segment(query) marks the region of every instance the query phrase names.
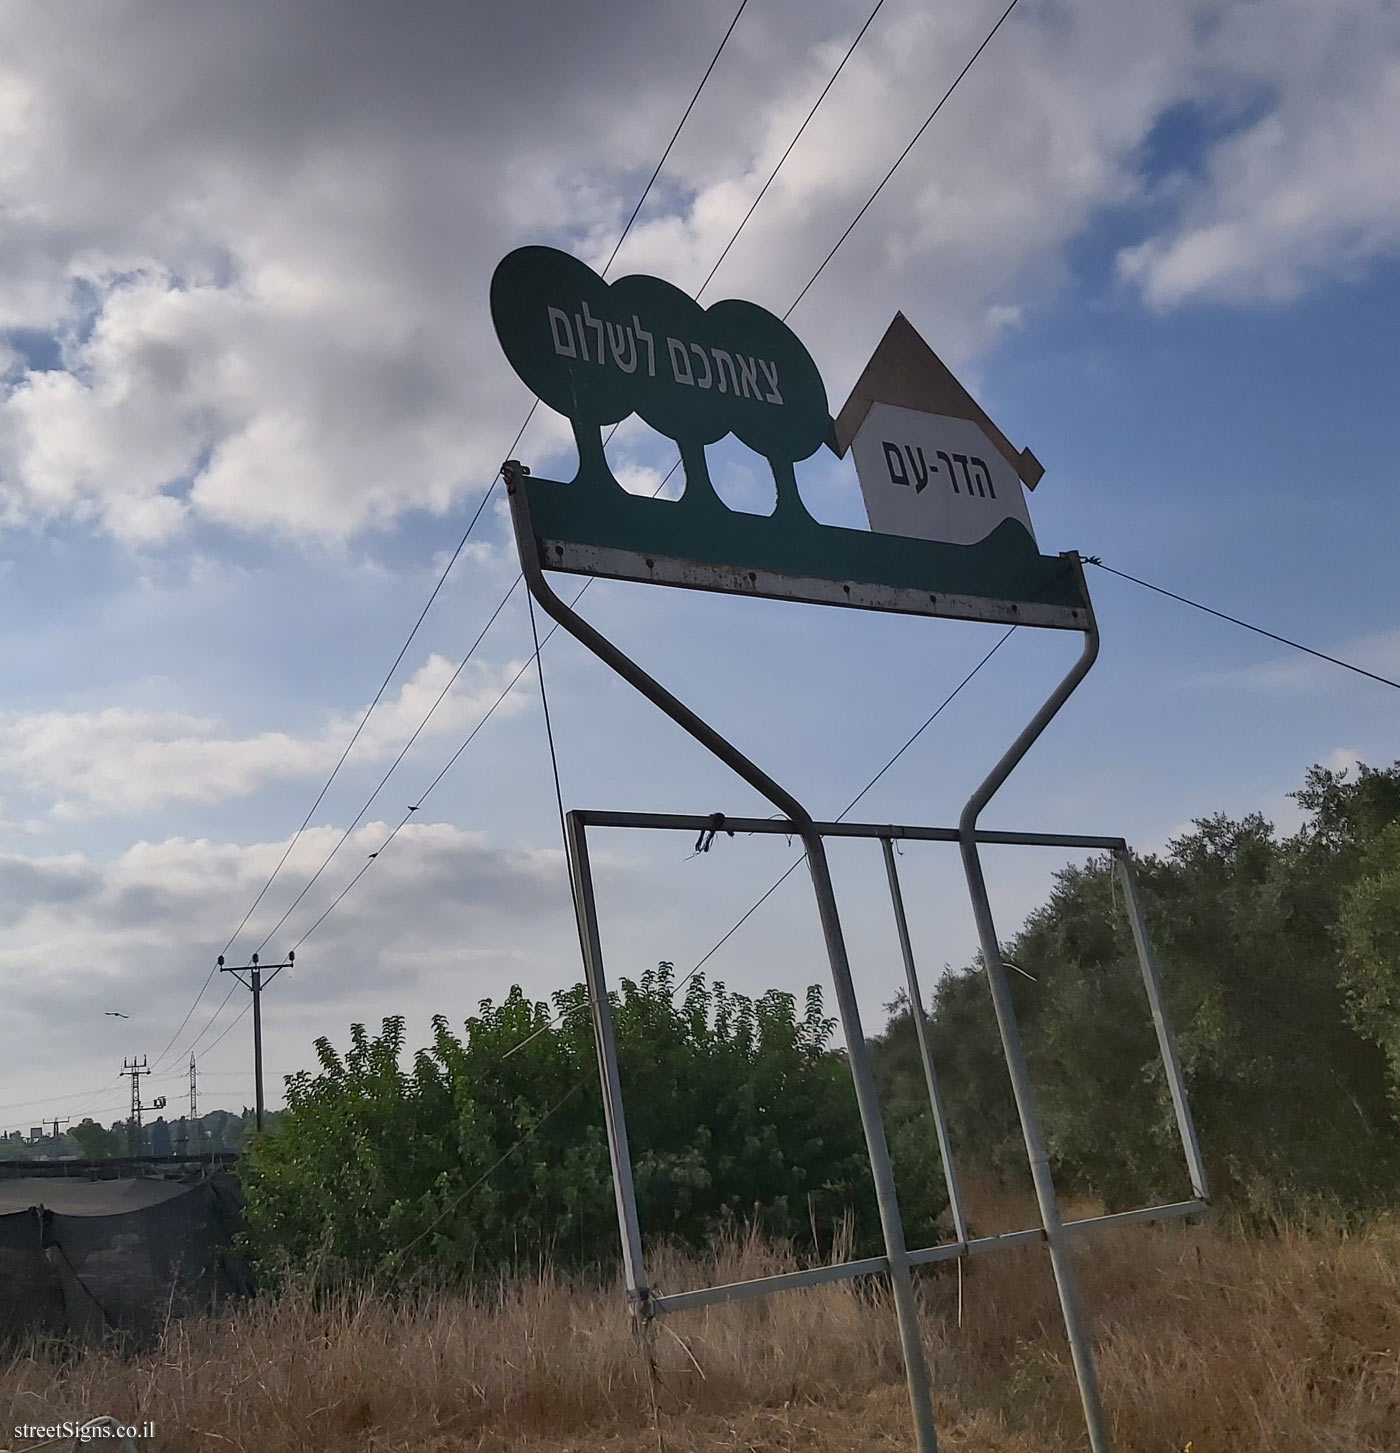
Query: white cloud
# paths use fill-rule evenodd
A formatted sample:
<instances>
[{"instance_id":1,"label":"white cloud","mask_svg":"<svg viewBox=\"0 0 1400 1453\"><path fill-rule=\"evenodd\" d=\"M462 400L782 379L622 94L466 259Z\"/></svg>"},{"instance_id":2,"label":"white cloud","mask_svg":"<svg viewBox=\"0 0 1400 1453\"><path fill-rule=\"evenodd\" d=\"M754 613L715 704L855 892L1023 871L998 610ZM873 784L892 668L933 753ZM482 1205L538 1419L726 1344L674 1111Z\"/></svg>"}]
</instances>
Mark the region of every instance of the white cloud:
<instances>
[{"instance_id":1,"label":"white cloud","mask_svg":"<svg viewBox=\"0 0 1400 1453\"><path fill-rule=\"evenodd\" d=\"M324 773L335 763L363 713L335 714L315 736L297 737L280 731L244 737L221 735L217 721L182 713L111 708L75 712L53 711L0 717L0 772L10 775L28 794L48 793L58 816L148 810L173 801L210 802L245 795L268 783ZM396 754L427 713L452 676L455 664L435 653L369 719L355 746L353 762L379 761ZM463 731L495 703L521 663L490 667L471 661L424 730L430 738ZM497 711L512 714L530 699L528 686L507 696Z\"/></svg>"},{"instance_id":2,"label":"white cloud","mask_svg":"<svg viewBox=\"0 0 1400 1453\"><path fill-rule=\"evenodd\" d=\"M50 1089L58 1096L97 1082L135 1048L155 1061L227 937L287 844L280 842L244 844L174 837L134 845L110 861L75 853L61 856L0 855L0 988L7 1010L0 1022L0 1057L27 1066L24 1083L10 1087L15 1100ZM574 976L566 871L559 849L521 850L444 823L410 823L298 955L295 972L278 980L268 1023L268 1058L274 1097L281 1071L307 1063L314 1033L342 1033L350 1018L412 1007L466 1014L478 999L525 977L540 992ZM287 941L294 942L385 840L389 825L375 821L354 832L335 877L285 923ZM289 872L324 857L340 835L332 828L311 828L298 844ZM175 1067L227 991L222 982L211 989L172 1051ZM234 951L247 955L281 912L281 900L269 900ZM244 1043L227 1041L216 1063L245 1066ZM215 1022L200 1051L228 1024L240 1005L235 1001ZM104 1018L110 1008L131 1016L122 1022ZM600 871L613 878L619 870L605 858Z\"/></svg>"},{"instance_id":3,"label":"white cloud","mask_svg":"<svg viewBox=\"0 0 1400 1453\"><path fill-rule=\"evenodd\" d=\"M1339 773L1354 773L1362 763L1363 759L1358 751L1350 747L1340 746L1331 751L1324 759L1323 765L1331 771Z\"/></svg>"},{"instance_id":4,"label":"white cloud","mask_svg":"<svg viewBox=\"0 0 1400 1453\"><path fill-rule=\"evenodd\" d=\"M167 541L190 522L336 539L418 508L439 511L487 483L524 407L522 390L499 359L484 308L491 266L514 243L570 235L600 263L720 30L709 8L671 3L481 7L422 3L407 25L392 7L314 0L289 8L123 0L75 23L58 7L18 7L0 19L0 325L58 335L59 366L8 368L0 409L0 521L81 520L140 547ZM1064 248L1104 206L1142 199L1138 149L1166 108L1251 88L1272 98L1255 125L1213 147L1200 185L1173 184L1176 213L1121 261L1124 273L1159 305L1202 293L1279 297L1400 243L1388 157L1397 127L1396 10L1380 3L1283 0L1273 7L1134 0L1112 7L1069 0L1016 13L796 316L838 395L896 307L907 307L949 357L966 359L1060 280ZM748 294L782 310L982 35L986 15L916 6L881 14L707 295ZM844 48L853 20L843 5L785 3L746 12L618 265L698 285ZM523 452L537 460L565 438L544 412Z\"/></svg>"},{"instance_id":5,"label":"white cloud","mask_svg":"<svg viewBox=\"0 0 1400 1453\"><path fill-rule=\"evenodd\" d=\"M1277 655L1253 665L1196 673L1187 684L1295 694L1336 690L1345 683L1358 684L1364 680L1335 663L1298 651ZM1372 673L1393 680L1400 676L1400 628L1369 634L1326 647L1328 655Z\"/></svg>"},{"instance_id":6,"label":"white cloud","mask_svg":"<svg viewBox=\"0 0 1400 1453\"><path fill-rule=\"evenodd\" d=\"M1271 6L1270 23L1262 26L1258 7L1237 6L1220 23L1213 51L1273 91L1275 101L1256 122L1214 148L1203 184L1190 195L1181 218L1164 232L1121 254L1120 269L1154 304L1168 306L1195 297L1289 300L1319 276L1349 274L1376 256L1393 255L1400 245L1400 195L1394 183L1396 137L1400 135L1400 14L1392 4L1287 2Z\"/></svg>"}]
</instances>

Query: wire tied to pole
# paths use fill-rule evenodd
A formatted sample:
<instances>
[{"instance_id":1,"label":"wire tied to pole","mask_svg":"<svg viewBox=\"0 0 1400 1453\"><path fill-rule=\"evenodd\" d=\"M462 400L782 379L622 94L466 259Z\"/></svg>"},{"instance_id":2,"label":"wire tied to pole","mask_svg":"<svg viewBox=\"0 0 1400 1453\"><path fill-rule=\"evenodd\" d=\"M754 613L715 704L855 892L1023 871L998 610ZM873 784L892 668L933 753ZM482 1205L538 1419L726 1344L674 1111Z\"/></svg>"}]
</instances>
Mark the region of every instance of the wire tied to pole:
<instances>
[{"instance_id":1,"label":"wire tied to pole","mask_svg":"<svg viewBox=\"0 0 1400 1453\"><path fill-rule=\"evenodd\" d=\"M693 855L709 852L718 833L724 831L731 839L734 835L733 830L725 827L726 818L722 812L715 812L711 817L706 827L702 829L697 839Z\"/></svg>"}]
</instances>

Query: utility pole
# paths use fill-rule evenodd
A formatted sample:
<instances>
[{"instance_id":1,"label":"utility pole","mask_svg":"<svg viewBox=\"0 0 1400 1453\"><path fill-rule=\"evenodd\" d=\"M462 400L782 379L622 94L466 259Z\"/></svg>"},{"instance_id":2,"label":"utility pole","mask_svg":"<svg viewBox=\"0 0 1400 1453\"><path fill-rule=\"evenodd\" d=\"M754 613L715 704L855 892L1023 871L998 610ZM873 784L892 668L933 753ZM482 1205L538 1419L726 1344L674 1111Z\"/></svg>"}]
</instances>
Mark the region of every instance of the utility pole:
<instances>
[{"instance_id":1,"label":"utility pole","mask_svg":"<svg viewBox=\"0 0 1400 1453\"><path fill-rule=\"evenodd\" d=\"M144 1054L138 1062L134 1057L125 1061L121 1073L131 1077L131 1110L128 1125L128 1143L129 1153L134 1156L141 1155L141 1119L143 1108L139 1087L141 1076L151 1074Z\"/></svg>"},{"instance_id":2,"label":"utility pole","mask_svg":"<svg viewBox=\"0 0 1400 1453\"><path fill-rule=\"evenodd\" d=\"M53 1117L51 1121L45 1122L53 1124L53 1139L58 1142L60 1124L65 1125L70 1122L71 1117L63 1117L61 1120L57 1117Z\"/></svg>"},{"instance_id":3,"label":"utility pole","mask_svg":"<svg viewBox=\"0 0 1400 1453\"><path fill-rule=\"evenodd\" d=\"M295 950L289 950L285 962L261 966L258 953L252 954L250 963L243 966L227 966L221 954L217 961L219 971L233 973L252 993L255 1088L255 1119L257 1132L261 1132L264 1125L264 1099L261 1016L260 1000L262 991L282 969L294 967ZM250 976L246 979L242 977L245 973Z\"/></svg>"},{"instance_id":4,"label":"utility pole","mask_svg":"<svg viewBox=\"0 0 1400 1453\"><path fill-rule=\"evenodd\" d=\"M179 1144L180 1153L185 1153L190 1149L191 1141L197 1137L195 1125L197 1114L197 1079L196 1058L193 1050L191 1050L189 1062L188 1103L188 1114L183 1121L185 1129Z\"/></svg>"}]
</instances>

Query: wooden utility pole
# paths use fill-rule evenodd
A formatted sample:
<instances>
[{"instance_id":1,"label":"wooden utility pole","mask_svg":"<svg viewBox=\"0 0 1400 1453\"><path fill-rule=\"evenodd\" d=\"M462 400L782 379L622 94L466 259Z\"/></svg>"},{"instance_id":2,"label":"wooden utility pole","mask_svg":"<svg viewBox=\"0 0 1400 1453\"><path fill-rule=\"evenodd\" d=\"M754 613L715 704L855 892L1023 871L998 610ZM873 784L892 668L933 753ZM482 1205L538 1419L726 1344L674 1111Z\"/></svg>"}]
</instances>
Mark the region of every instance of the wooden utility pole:
<instances>
[{"instance_id":1,"label":"wooden utility pole","mask_svg":"<svg viewBox=\"0 0 1400 1453\"><path fill-rule=\"evenodd\" d=\"M243 966L227 966L221 954L217 960L219 971L233 973L252 993L256 1128L260 1133L264 1126L264 1098L261 1009L260 1004L262 991L282 969L294 967L295 950L289 950L285 962L262 966L257 953L252 954L250 963Z\"/></svg>"}]
</instances>

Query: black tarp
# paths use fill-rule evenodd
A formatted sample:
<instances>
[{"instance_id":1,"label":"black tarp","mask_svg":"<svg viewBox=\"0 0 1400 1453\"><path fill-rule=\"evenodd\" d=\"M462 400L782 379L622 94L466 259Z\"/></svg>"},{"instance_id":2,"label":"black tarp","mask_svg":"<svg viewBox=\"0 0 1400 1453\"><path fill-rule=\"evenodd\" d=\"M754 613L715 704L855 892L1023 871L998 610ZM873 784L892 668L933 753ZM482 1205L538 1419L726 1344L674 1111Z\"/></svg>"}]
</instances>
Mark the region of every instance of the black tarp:
<instances>
[{"instance_id":1,"label":"black tarp","mask_svg":"<svg viewBox=\"0 0 1400 1453\"><path fill-rule=\"evenodd\" d=\"M28 1334L48 1335L62 1332L64 1325L63 1291L45 1255L42 1212L37 1209L23 1209L0 1215L0 1339L10 1341Z\"/></svg>"},{"instance_id":2,"label":"black tarp","mask_svg":"<svg viewBox=\"0 0 1400 1453\"><path fill-rule=\"evenodd\" d=\"M232 1177L220 1174L187 1181L143 1177L92 1181L46 1177L0 1180L0 1336L69 1334L83 1339L111 1334L146 1341L171 1317L207 1311L227 1296L251 1293L251 1277L231 1241L239 1225L240 1197Z\"/></svg>"}]
</instances>

